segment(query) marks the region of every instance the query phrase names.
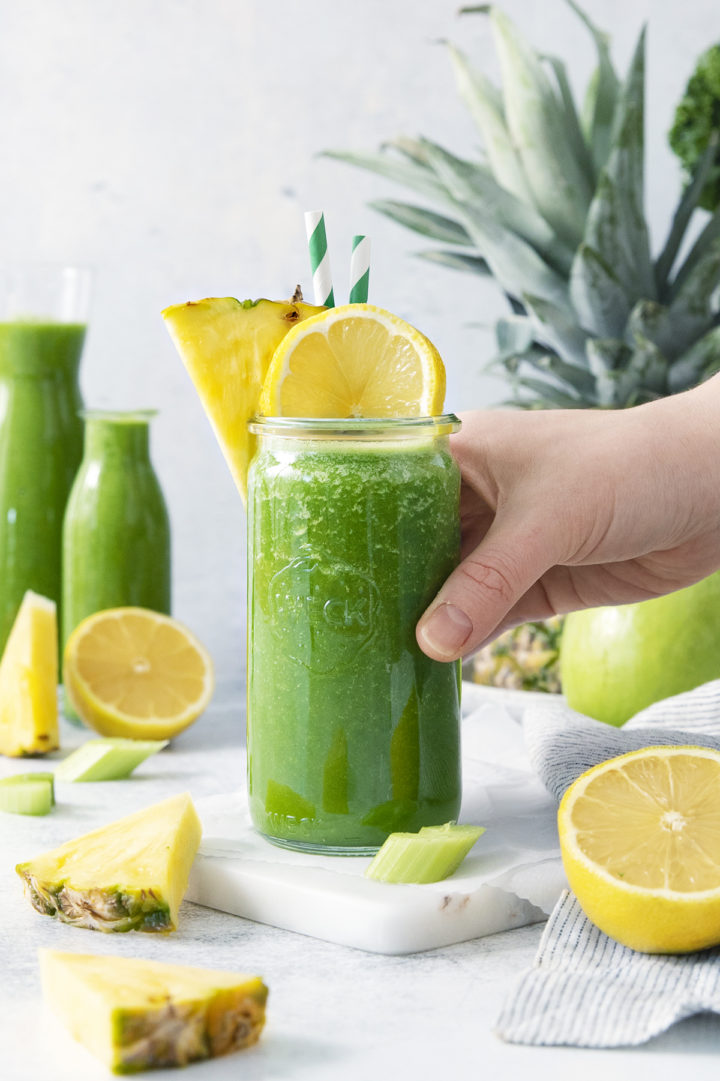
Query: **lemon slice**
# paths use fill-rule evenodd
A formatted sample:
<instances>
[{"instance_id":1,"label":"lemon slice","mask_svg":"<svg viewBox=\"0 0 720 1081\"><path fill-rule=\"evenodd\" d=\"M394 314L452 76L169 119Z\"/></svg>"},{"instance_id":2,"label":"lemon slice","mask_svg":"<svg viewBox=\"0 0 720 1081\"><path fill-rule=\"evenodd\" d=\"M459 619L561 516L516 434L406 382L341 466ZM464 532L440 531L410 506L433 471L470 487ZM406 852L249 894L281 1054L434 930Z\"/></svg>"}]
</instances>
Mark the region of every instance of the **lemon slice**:
<instances>
[{"instance_id":1,"label":"lemon slice","mask_svg":"<svg viewBox=\"0 0 720 1081\"><path fill-rule=\"evenodd\" d=\"M648 747L602 763L580 776L564 795L558 814L561 852L568 880L587 916L605 933L628 947L646 952L688 952L720 944L720 753L707 747Z\"/></svg>"},{"instance_id":2,"label":"lemon slice","mask_svg":"<svg viewBox=\"0 0 720 1081\"><path fill-rule=\"evenodd\" d=\"M445 390L445 370L437 349L422 333L390 312L367 304L351 304L326 310L295 325L277 346L265 379L259 401L259 411L268 416L367 418L433 416L442 413Z\"/></svg>"},{"instance_id":3,"label":"lemon slice","mask_svg":"<svg viewBox=\"0 0 720 1081\"><path fill-rule=\"evenodd\" d=\"M172 738L195 721L209 703L214 686L212 661L208 653L189 630L172 618L144 608L126 607L105 610L88 617L76 627L66 644L63 669L65 687L71 703L83 721L103 736L158 740Z\"/></svg>"}]
</instances>

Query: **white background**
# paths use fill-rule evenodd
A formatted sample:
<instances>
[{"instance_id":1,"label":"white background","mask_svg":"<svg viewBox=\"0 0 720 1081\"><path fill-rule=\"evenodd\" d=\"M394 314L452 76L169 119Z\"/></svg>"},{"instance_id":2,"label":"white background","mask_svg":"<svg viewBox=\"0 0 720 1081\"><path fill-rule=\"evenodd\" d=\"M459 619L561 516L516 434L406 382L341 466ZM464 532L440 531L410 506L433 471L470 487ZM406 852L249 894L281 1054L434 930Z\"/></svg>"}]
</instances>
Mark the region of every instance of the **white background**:
<instances>
[{"instance_id":1,"label":"white background","mask_svg":"<svg viewBox=\"0 0 720 1081\"><path fill-rule=\"evenodd\" d=\"M215 655L221 681L241 679L244 653L244 513L194 392L158 315L167 304L209 295L284 297L299 280L311 296L302 212L307 208L325 208L338 301L346 299L349 240L358 231L372 236L371 300L403 315L434 338L448 366L448 408L456 410L500 402L504 384L483 374L492 346L486 326L504 308L491 283L428 265L411 255L426 244L365 207L370 198L404 198L409 194L389 183L317 155L325 148L374 149L394 135L423 133L462 155L471 155L477 138L459 101L443 39L459 43L490 76L498 74L488 24L482 16L457 16L458 0L315 0L307 5L274 0L0 0L0 251L3 257L88 263L96 268L95 294L82 378L87 405L160 408L154 431L154 458L170 507L174 533L175 613L193 626ZM674 105L699 52L720 37L718 0L585 0L590 15L612 32L616 62L624 70L643 19L650 19L647 201L657 248L680 188L679 171L665 138ZM503 5L536 45L567 58L576 85L583 85L594 58L592 41L563 0L504 0Z\"/></svg>"}]
</instances>

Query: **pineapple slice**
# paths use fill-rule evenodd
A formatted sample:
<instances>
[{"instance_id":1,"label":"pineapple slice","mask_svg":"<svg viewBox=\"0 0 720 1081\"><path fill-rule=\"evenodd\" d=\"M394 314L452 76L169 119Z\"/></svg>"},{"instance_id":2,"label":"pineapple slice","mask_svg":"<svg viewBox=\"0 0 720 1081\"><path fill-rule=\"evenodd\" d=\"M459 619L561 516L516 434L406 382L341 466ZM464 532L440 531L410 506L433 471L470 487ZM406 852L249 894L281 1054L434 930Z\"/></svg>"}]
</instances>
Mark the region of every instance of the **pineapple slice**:
<instances>
[{"instance_id":1,"label":"pineapple slice","mask_svg":"<svg viewBox=\"0 0 720 1081\"><path fill-rule=\"evenodd\" d=\"M58 659L56 606L53 601L31 591L26 591L13 625L0 664L0 753L13 757L43 754L59 748L59 737L57 703Z\"/></svg>"},{"instance_id":2,"label":"pineapple slice","mask_svg":"<svg viewBox=\"0 0 720 1081\"><path fill-rule=\"evenodd\" d=\"M178 909L187 886L190 869L201 839L201 826L189 794L183 794L166 800L77 838L16 867L16 871L24 879L29 900L37 911L73 925L103 931L173 931L176 927Z\"/></svg>"},{"instance_id":3,"label":"pineapple slice","mask_svg":"<svg viewBox=\"0 0 720 1081\"><path fill-rule=\"evenodd\" d=\"M262 385L275 349L293 325L324 310L295 299L283 302L264 299L239 301L233 298L209 298L170 306L162 312L169 332L194 384L243 500L246 498L248 464L254 452L255 440L247 430L248 421L255 415Z\"/></svg>"},{"instance_id":4,"label":"pineapple slice","mask_svg":"<svg viewBox=\"0 0 720 1081\"><path fill-rule=\"evenodd\" d=\"M46 1001L75 1038L116 1073L131 1073L154 1067L181 1066L194 1061L220 1056L255 1044L264 1025L267 988L259 977L129 958L78 954L43 949L39 951L43 993Z\"/></svg>"}]
</instances>

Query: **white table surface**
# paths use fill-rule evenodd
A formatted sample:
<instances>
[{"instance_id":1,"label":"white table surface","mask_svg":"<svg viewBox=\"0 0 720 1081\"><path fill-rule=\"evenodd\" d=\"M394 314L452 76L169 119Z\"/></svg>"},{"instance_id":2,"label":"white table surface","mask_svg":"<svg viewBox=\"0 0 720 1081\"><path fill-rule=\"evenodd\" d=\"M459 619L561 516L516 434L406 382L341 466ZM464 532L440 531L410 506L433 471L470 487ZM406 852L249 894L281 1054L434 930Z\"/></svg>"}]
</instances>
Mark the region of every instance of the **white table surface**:
<instances>
[{"instance_id":1,"label":"white table surface","mask_svg":"<svg viewBox=\"0 0 720 1081\"><path fill-rule=\"evenodd\" d=\"M230 791L242 777L242 688L220 687L209 711L167 751L146 763L131 781L58 787L59 805L49 817L36 819L0 814L0 1081L100 1081L112 1075L66 1033L41 1002L36 955L38 946L162 959L172 962L232 968L262 975L270 988L267 1026L259 1044L246 1052L188 1068L190 1072L153 1071L148 1077L219 1081L233 1078L254 1081L416 1081L543 1078L619 1081L645 1075L660 1081L691 1073L694 1081L717 1077L720 1049L720 1018L708 1015L689 1019L639 1049L603 1051L519 1047L502 1043L491 1031L501 1003L517 976L532 963L542 928L540 924L417 955L393 957L365 953L258 924L184 902L178 931L170 936L103 934L64 926L36 913L25 899L13 864L97 825L185 789L195 797ZM25 763L0 758L0 776L43 766L39 760ZM69 749L84 737L63 722L63 746Z\"/></svg>"}]
</instances>

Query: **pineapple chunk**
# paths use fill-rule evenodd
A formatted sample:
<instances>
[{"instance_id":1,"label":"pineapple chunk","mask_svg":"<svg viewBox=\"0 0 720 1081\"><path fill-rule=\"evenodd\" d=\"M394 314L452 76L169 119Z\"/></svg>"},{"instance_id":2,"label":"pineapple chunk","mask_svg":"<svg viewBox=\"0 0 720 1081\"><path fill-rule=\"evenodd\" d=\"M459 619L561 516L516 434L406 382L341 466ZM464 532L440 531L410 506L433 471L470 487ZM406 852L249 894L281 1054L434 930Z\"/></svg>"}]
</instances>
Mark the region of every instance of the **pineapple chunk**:
<instances>
[{"instance_id":1,"label":"pineapple chunk","mask_svg":"<svg viewBox=\"0 0 720 1081\"><path fill-rule=\"evenodd\" d=\"M103 931L173 931L176 927L178 909L187 886L190 869L201 839L201 825L189 795L183 793L77 838L16 867L26 886L26 892L36 911L73 925Z\"/></svg>"},{"instance_id":2,"label":"pineapple chunk","mask_svg":"<svg viewBox=\"0 0 720 1081\"><path fill-rule=\"evenodd\" d=\"M262 385L274 351L291 327L325 309L297 301L271 301L266 299L239 301L233 298L208 298L203 300L170 306L162 312L167 328L188 371L218 440L242 498L246 498L248 465L255 449L255 438L247 430L248 421L255 415Z\"/></svg>"},{"instance_id":3,"label":"pineapple chunk","mask_svg":"<svg viewBox=\"0 0 720 1081\"><path fill-rule=\"evenodd\" d=\"M57 704L58 660L56 605L53 601L28 590L24 596L13 625L0 664L0 753L13 757L44 754L59 747Z\"/></svg>"},{"instance_id":4,"label":"pineapple chunk","mask_svg":"<svg viewBox=\"0 0 720 1081\"><path fill-rule=\"evenodd\" d=\"M79 954L43 949L39 951L43 993L46 1001L75 1038L116 1073L131 1073L154 1067L181 1066L194 1061L220 1056L255 1044L264 1025L267 988L259 977L129 958Z\"/></svg>"}]
</instances>

